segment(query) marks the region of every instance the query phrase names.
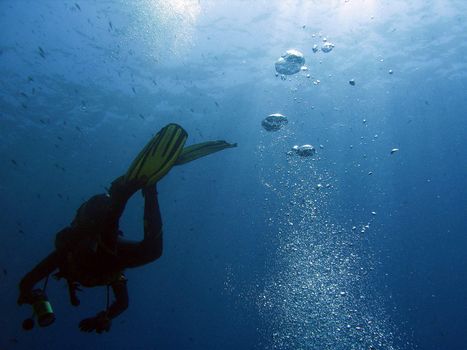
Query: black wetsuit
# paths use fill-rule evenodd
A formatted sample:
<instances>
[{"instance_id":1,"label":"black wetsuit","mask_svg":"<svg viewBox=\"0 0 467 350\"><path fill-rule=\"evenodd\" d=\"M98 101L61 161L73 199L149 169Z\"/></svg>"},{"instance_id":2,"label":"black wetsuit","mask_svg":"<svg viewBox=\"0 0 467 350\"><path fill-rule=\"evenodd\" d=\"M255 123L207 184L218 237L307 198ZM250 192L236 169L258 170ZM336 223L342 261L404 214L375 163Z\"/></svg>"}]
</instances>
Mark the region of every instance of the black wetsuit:
<instances>
[{"instance_id":1,"label":"black wetsuit","mask_svg":"<svg viewBox=\"0 0 467 350\"><path fill-rule=\"evenodd\" d=\"M109 224L115 241L111 252L105 250L98 247L96 251L92 253L87 252L87 256L79 256L73 261L80 261L79 267L81 275L111 276L108 282L95 283L95 285L107 285L111 287L115 296L115 300L105 312L106 316L110 319L114 318L124 311L128 306L128 295L126 281L122 273L124 269L136 267L149 263L159 258L162 253L162 223L158 201L156 187L149 187L142 190L145 202L144 213L144 239L138 242L125 240L120 237L118 229L118 223L128 200L135 192L134 188L128 188L122 181L122 177L112 183L109 199L112 219ZM68 274L69 268L62 255L59 251L55 250L24 276L20 283L20 293L19 304L30 303L29 297L36 283L45 278L58 269L58 276L67 279L69 285L70 297L72 305L79 305L79 301L76 297L75 291L78 284L88 285ZM61 231L81 229L76 225L72 225Z\"/></svg>"}]
</instances>

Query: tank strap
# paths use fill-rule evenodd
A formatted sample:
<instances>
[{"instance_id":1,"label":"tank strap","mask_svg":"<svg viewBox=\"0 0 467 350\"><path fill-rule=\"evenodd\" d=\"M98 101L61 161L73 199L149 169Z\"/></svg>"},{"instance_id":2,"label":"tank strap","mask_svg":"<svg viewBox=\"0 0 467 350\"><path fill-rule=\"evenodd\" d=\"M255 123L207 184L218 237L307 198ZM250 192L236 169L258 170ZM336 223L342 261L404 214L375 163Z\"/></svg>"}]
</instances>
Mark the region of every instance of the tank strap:
<instances>
[{"instance_id":1,"label":"tank strap","mask_svg":"<svg viewBox=\"0 0 467 350\"><path fill-rule=\"evenodd\" d=\"M50 274L48 274L45 279L44 286L43 285L43 290L45 293L47 286Z\"/></svg>"},{"instance_id":2,"label":"tank strap","mask_svg":"<svg viewBox=\"0 0 467 350\"><path fill-rule=\"evenodd\" d=\"M109 310L110 298L109 285L106 286L107 291L106 296L106 311L108 311Z\"/></svg>"}]
</instances>

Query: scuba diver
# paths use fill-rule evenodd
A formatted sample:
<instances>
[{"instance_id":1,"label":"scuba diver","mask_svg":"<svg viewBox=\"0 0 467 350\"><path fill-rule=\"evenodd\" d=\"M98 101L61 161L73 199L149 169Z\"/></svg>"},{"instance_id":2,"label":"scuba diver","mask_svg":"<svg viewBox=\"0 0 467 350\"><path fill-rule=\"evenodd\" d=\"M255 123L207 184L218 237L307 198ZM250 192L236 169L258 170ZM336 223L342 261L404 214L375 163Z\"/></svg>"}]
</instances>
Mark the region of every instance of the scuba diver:
<instances>
[{"instance_id":1,"label":"scuba diver","mask_svg":"<svg viewBox=\"0 0 467 350\"><path fill-rule=\"evenodd\" d=\"M58 269L54 275L57 279L64 278L68 285L70 301L73 306L78 306L80 302L76 294L82 287L107 286L107 307L95 316L84 319L78 324L81 331L102 333L110 330L112 320L124 311L128 306L127 280L124 274L125 269L145 265L159 258L162 253L162 223L157 194L156 183L169 172L174 165L180 165L221 150L238 146L224 141L210 141L184 147L188 135L184 129L176 124L169 124L160 130L143 149L132 163L125 175L119 177L112 182L107 194L99 194L92 197L80 206L72 223L57 233L55 240L55 250L45 258L23 277L19 285L20 292L17 304L31 304L39 326L48 326L56 319L46 295L45 290L49 275ZM144 198L144 236L142 241L137 242L124 240L119 229L119 220L129 199L140 189ZM31 318L23 321L23 328L27 330L33 327L35 321ZM35 290L35 284L45 279L44 288ZM109 287L113 292L115 299L109 306Z\"/></svg>"}]
</instances>

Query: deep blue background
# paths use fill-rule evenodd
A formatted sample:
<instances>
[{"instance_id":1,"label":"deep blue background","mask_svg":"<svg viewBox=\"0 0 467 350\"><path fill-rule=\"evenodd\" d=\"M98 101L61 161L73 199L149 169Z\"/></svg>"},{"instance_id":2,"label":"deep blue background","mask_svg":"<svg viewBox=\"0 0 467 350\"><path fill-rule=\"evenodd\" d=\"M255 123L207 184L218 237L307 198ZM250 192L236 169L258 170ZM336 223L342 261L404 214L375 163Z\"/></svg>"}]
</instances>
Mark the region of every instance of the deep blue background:
<instances>
[{"instance_id":1,"label":"deep blue background","mask_svg":"<svg viewBox=\"0 0 467 350\"><path fill-rule=\"evenodd\" d=\"M0 247L1 349L90 349L110 346L119 349L343 349L467 349L467 259L466 255L467 173L467 5L463 0L216 1L0 1L0 218L3 241ZM240 146L174 169L158 186L165 232L164 256L153 264L129 271L130 309L114 321L111 333L99 336L79 333L78 322L105 307L105 288L88 289L81 295L82 304L77 310L68 304L65 282L50 281L48 292L58 318L53 326L24 333L19 326L31 310L16 305L17 285L21 277L53 248L54 233L69 223L81 202L104 188L124 171L152 134L169 122L181 123L190 134L189 143L223 138ZM274 72L274 61L290 47L303 51L308 69L282 81ZM121 222L127 238L142 238L142 198L134 196ZM261 130L261 120L272 112L287 115L290 123L276 134ZM318 150L313 158L297 158L286 154L294 144L312 143ZM336 46L331 53L312 53L313 44L321 45L325 37ZM393 147L401 150L390 156Z\"/></svg>"}]
</instances>

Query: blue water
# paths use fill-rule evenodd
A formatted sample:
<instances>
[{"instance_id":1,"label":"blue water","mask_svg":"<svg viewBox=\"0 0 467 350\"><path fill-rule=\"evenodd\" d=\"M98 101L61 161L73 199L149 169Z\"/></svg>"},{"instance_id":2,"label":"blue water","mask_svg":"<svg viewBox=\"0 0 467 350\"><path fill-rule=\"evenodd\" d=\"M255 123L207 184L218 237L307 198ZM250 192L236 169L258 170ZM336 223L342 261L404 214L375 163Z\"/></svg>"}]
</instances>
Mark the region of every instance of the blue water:
<instances>
[{"instance_id":1,"label":"blue water","mask_svg":"<svg viewBox=\"0 0 467 350\"><path fill-rule=\"evenodd\" d=\"M405 349L467 349L467 220L467 4L464 0L208 1L18 1L0 1L0 218L3 241L0 247L0 349ZM160 260L139 269L128 270L130 309L113 321L111 333L101 335L80 333L78 321L105 308L105 288L86 289L81 295L80 308L70 306L64 281L49 281L48 293L58 319L51 327L24 332L20 325L32 310L16 305L19 279L52 249L55 233L70 222L80 204L122 174L152 134L171 121L182 124L189 134L188 144L217 139L238 142L239 146L174 169L157 186L164 220L164 254ZM274 62L291 47L304 53L308 70L284 77L275 75ZM132 198L121 221L127 239L142 239L142 200L139 195ZM270 113L283 113L290 122L277 132L266 132L260 122ZM305 158L286 154L295 144L312 144L317 150L315 157ZM325 38L335 46L331 52L312 52L313 45L321 46Z\"/></svg>"}]
</instances>

